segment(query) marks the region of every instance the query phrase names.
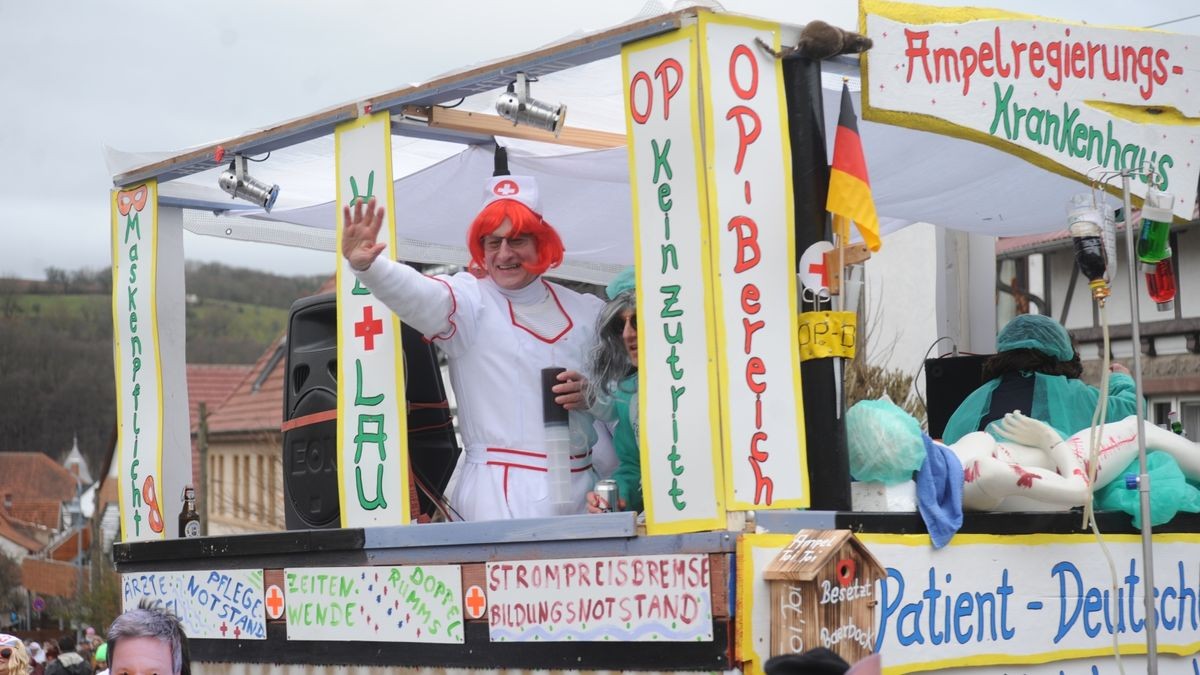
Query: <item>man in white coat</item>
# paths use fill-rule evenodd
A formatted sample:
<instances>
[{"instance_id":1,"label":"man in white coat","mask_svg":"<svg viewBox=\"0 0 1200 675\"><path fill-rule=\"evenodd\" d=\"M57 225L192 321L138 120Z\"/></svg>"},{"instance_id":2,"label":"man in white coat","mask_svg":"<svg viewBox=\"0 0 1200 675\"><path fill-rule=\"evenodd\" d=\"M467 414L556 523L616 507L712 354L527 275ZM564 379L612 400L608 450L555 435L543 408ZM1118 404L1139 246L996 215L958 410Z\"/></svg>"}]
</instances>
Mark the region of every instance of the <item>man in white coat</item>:
<instances>
[{"instance_id":1,"label":"man in white coat","mask_svg":"<svg viewBox=\"0 0 1200 675\"><path fill-rule=\"evenodd\" d=\"M558 404L584 414L582 371L603 301L594 296L581 294L543 279L541 274L562 262L564 249L558 234L542 217L536 181L526 176L495 176L488 182L483 207L467 232L471 272L429 278L380 254L387 244L376 240L386 214L373 200L343 208L342 251L357 278L405 322L439 345L448 357L451 383L457 399L465 456L451 504L464 520L523 518L586 512L586 495L598 477L587 442L571 445L569 495L551 494L542 407L541 370L547 367L565 367L553 389Z\"/></svg>"}]
</instances>

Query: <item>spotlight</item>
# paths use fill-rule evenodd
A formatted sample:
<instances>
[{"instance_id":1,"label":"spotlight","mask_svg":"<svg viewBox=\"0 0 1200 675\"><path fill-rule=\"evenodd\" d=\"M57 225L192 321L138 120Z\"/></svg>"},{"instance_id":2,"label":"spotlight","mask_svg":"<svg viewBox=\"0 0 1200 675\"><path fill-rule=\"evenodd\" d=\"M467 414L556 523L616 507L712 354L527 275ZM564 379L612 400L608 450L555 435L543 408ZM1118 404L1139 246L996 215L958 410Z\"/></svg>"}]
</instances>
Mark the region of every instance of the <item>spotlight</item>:
<instances>
[{"instance_id":1,"label":"spotlight","mask_svg":"<svg viewBox=\"0 0 1200 675\"><path fill-rule=\"evenodd\" d=\"M235 198L240 198L258 205L269 212L276 201L279 191L279 185L269 185L249 175L247 168L247 159L242 155L236 154L228 169L221 173L218 179L219 187Z\"/></svg>"},{"instance_id":2,"label":"spotlight","mask_svg":"<svg viewBox=\"0 0 1200 675\"><path fill-rule=\"evenodd\" d=\"M496 109L500 116L513 122L514 126L522 124L553 132L556 137L560 134L565 121L567 108L566 104L552 105L531 98L529 92L529 80L523 72L518 72L515 82L509 84L506 92L501 94L496 103Z\"/></svg>"}]
</instances>

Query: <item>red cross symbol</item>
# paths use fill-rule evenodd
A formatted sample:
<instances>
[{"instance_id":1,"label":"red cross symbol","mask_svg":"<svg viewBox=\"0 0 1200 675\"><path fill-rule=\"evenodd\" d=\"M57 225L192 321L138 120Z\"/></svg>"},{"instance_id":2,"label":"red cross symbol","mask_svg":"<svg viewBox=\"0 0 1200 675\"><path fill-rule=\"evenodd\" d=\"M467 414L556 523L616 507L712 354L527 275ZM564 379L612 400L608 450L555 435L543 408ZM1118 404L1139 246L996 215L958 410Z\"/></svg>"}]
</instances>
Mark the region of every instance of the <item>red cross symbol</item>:
<instances>
[{"instance_id":1,"label":"red cross symbol","mask_svg":"<svg viewBox=\"0 0 1200 675\"><path fill-rule=\"evenodd\" d=\"M220 631L223 637L224 637L228 629L226 624L224 621L219 628Z\"/></svg>"},{"instance_id":2,"label":"red cross symbol","mask_svg":"<svg viewBox=\"0 0 1200 675\"><path fill-rule=\"evenodd\" d=\"M241 632L239 627L234 627L234 632L235 638L240 638L240 636Z\"/></svg>"},{"instance_id":3,"label":"red cross symbol","mask_svg":"<svg viewBox=\"0 0 1200 675\"><path fill-rule=\"evenodd\" d=\"M364 338L364 349L371 352L374 348L374 336L383 334L383 325L382 320L374 319L372 306L368 305L363 308L363 320L355 323L355 336Z\"/></svg>"},{"instance_id":4,"label":"red cross symbol","mask_svg":"<svg viewBox=\"0 0 1200 675\"><path fill-rule=\"evenodd\" d=\"M268 616L272 619L277 619L283 616L284 600L283 595L278 585L270 585L266 595L266 604L268 611Z\"/></svg>"},{"instance_id":5,"label":"red cross symbol","mask_svg":"<svg viewBox=\"0 0 1200 675\"><path fill-rule=\"evenodd\" d=\"M824 263L809 263L808 273L813 274L820 275L821 281L823 285L827 285L826 272L826 267Z\"/></svg>"},{"instance_id":6,"label":"red cross symbol","mask_svg":"<svg viewBox=\"0 0 1200 675\"><path fill-rule=\"evenodd\" d=\"M495 194L505 197L511 196L519 193L519 187L515 181L506 179L499 182L495 185L493 190Z\"/></svg>"},{"instance_id":7,"label":"red cross symbol","mask_svg":"<svg viewBox=\"0 0 1200 675\"><path fill-rule=\"evenodd\" d=\"M477 619L483 616L486 600L481 588L477 585L473 585L468 590L466 597L466 604L470 618Z\"/></svg>"}]
</instances>

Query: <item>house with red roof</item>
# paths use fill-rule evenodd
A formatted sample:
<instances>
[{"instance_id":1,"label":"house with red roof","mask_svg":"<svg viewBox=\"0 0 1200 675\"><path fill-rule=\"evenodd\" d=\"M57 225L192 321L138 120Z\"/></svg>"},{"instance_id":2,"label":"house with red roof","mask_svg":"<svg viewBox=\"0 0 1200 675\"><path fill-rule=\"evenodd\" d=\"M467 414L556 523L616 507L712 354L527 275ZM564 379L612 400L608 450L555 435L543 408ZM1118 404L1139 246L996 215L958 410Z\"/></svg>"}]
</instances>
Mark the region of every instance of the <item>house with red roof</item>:
<instances>
[{"instance_id":1,"label":"house with red roof","mask_svg":"<svg viewBox=\"0 0 1200 675\"><path fill-rule=\"evenodd\" d=\"M280 336L260 357L224 402L209 414L206 427L207 451L206 493L209 500L207 511L207 532L211 535L285 530L284 520L281 447L284 374L287 347L286 336Z\"/></svg>"}]
</instances>

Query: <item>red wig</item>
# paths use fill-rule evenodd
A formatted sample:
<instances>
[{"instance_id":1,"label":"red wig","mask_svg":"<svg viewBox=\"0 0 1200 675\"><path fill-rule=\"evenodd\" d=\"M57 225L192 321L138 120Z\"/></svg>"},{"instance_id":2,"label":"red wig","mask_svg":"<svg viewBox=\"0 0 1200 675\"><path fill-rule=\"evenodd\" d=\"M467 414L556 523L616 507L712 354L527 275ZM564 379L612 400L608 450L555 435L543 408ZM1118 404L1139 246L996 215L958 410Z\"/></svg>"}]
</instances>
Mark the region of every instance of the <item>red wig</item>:
<instances>
[{"instance_id":1,"label":"red wig","mask_svg":"<svg viewBox=\"0 0 1200 675\"><path fill-rule=\"evenodd\" d=\"M467 245L471 256L470 267L484 269L484 255L482 239L499 228L506 218L513 224L508 237L525 234L534 237L537 253L536 261L522 265L530 274L541 275L547 270L561 264L564 253L564 247L558 234L552 226L523 204L513 199L500 199L485 206L476 217L469 228Z\"/></svg>"}]
</instances>

